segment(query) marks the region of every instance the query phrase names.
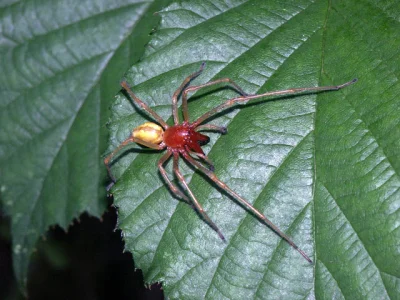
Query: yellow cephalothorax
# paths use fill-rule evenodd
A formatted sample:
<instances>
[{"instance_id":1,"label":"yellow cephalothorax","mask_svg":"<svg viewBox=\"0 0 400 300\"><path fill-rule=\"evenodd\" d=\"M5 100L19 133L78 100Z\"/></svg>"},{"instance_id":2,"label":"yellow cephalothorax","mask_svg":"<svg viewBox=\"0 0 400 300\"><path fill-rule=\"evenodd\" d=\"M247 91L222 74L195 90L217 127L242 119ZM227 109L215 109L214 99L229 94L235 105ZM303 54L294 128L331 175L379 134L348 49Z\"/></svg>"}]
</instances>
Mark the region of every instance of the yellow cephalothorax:
<instances>
[{"instance_id":1,"label":"yellow cephalothorax","mask_svg":"<svg viewBox=\"0 0 400 300\"><path fill-rule=\"evenodd\" d=\"M133 130L132 135L133 137L149 143L158 144L162 142L163 140L163 136L164 132L163 128L156 124L151 122L146 122L141 125L137 127Z\"/></svg>"}]
</instances>

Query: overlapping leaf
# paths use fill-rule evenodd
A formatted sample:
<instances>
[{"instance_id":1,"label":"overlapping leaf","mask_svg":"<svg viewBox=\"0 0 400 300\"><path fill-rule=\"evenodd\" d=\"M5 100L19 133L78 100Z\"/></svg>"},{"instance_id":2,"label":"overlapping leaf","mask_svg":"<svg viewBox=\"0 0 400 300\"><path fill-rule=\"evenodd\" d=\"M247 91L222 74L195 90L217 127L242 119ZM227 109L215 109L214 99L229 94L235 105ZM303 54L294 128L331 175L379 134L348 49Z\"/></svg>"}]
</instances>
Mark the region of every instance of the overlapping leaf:
<instances>
[{"instance_id":1,"label":"overlapping leaf","mask_svg":"<svg viewBox=\"0 0 400 300\"><path fill-rule=\"evenodd\" d=\"M168 298L195 299L211 298L247 299L254 298L279 299L316 298L381 299L398 297L400 284L399 251L399 142L400 138L398 66L400 36L398 12L399 8L395 1L263 1L193 1L170 5L162 14L162 26L154 37L144 60L133 67L127 76L136 94L167 120L171 114L171 95L185 77L197 70L203 61L207 62L207 69L194 83L203 83L216 78L231 77L250 94L293 87L339 84L358 76L358 83L341 91L285 98L278 101L258 101L222 115L211 123L228 126L228 136L210 134L212 141L205 149L216 165L216 174L231 187L245 197L295 240L316 262L310 266L299 254L207 180L182 163L181 168L201 204L227 237L227 243L223 243L212 229L204 223L190 207L174 199L157 172L156 164L161 154L149 153L138 147L123 153L112 167L119 181L112 191L119 210L119 226L123 231L126 248L133 253L136 265L143 269L147 282L162 281ZM127 137L132 129L147 118L120 94L113 106L112 136L110 150ZM235 94L225 89L213 93L208 89L195 95L189 103L192 120Z\"/></svg>"},{"instance_id":2,"label":"overlapping leaf","mask_svg":"<svg viewBox=\"0 0 400 300\"><path fill-rule=\"evenodd\" d=\"M138 59L148 38L148 33L158 20L150 16L166 1L159 1L153 5L151 1L73 1L34 0L30 1L7 1L0 4L0 113L0 128L1 195L5 208L12 218L13 259L16 276L20 282L25 282L28 263L36 241L53 223L66 228L72 220L84 211L97 216L101 215L105 207L105 172L100 159L104 151L107 132L105 126L110 100L119 88L118 82L128 65Z\"/></svg>"}]
</instances>

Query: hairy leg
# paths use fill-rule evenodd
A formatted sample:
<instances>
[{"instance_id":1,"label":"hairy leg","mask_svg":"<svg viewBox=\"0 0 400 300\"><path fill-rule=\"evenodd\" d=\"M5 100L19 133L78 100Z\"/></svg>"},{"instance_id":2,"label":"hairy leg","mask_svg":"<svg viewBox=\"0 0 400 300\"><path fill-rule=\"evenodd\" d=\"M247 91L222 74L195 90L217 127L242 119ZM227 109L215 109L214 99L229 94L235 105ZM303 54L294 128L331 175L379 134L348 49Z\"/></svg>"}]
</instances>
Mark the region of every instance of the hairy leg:
<instances>
[{"instance_id":1,"label":"hairy leg","mask_svg":"<svg viewBox=\"0 0 400 300\"><path fill-rule=\"evenodd\" d=\"M197 211L208 224L208 225L218 233L219 237L223 240L225 240L224 236L216 225L209 217L200 204L189 187L185 179L179 170L178 162L179 156L179 154L174 154L174 167L173 165L174 172L183 186L190 196L191 199Z\"/></svg>"},{"instance_id":2,"label":"hairy leg","mask_svg":"<svg viewBox=\"0 0 400 300\"><path fill-rule=\"evenodd\" d=\"M227 129L226 127L209 124L204 124L206 125L200 125L195 128L195 131L213 131L217 132L221 134L225 134L227 133Z\"/></svg>"},{"instance_id":3,"label":"hairy leg","mask_svg":"<svg viewBox=\"0 0 400 300\"><path fill-rule=\"evenodd\" d=\"M206 87L219 84L222 83L227 83L235 89L239 94L243 96L247 96L247 93L244 92L241 87L234 82L234 81L229 78L222 78L217 80L205 83L205 84L195 86L191 86L185 89L182 94L182 110L184 118L185 121L189 122L188 107L187 100L187 96L189 92L193 92Z\"/></svg>"},{"instance_id":4,"label":"hairy leg","mask_svg":"<svg viewBox=\"0 0 400 300\"><path fill-rule=\"evenodd\" d=\"M230 99L206 113L199 117L196 121L191 124L196 127L202 123L206 120L218 113L231 107L240 104L244 104L251 100L257 99L270 96L287 95L291 95L301 93L309 92L332 91L341 89L354 83L358 80L353 78L353 80L337 86L312 87L308 88L294 88L285 90L268 92L262 94L256 95L249 95Z\"/></svg>"},{"instance_id":5,"label":"hairy leg","mask_svg":"<svg viewBox=\"0 0 400 300\"><path fill-rule=\"evenodd\" d=\"M165 129L169 127L165 121L153 110L145 103L136 96L132 91L130 87L126 81L121 81L121 85L131 98L136 104L138 106L145 111L151 116Z\"/></svg>"},{"instance_id":6,"label":"hairy leg","mask_svg":"<svg viewBox=\"0 0 400 300\"><path fill-rule=\"evenodd\" d=\"M167 184L172 193L179 198L180 198L192 206L193 206L192 203L189 198L180 191L172 182L169 178L165 169L163 166L166 161L171 157L172 153L173 152L168 151L165 155L162 156L158 163L158 167L161 174L164 180Z\"/></svg>"},{"instance_id":7,"label":"hairy leg","mask_svg":"<svg viewBox=\"0 0 400 300\"><path fill-rule=\"evenodd\" d=\"M179 124L178 107L177 102L178 104L178 98L181 93L188 84L195 78L201 74L204 69L205 65L205 62L203 62L200 67L199 71L196 72L190 75L182 82L180 86L175 92L173 95L172 100L173 117L175 125Z\"/></svg>"},{"instance_id":8,"label":"hairy leg","mask_svg":"<svg viewBox=\"0 0 400 300\"><path fill-rule=\"evenodd\" d=\"M312 260L306 255L304 251L299 248L292 240L275 225L258 210L255 208L247 201L231 189L216 176L214 172L211 171L195 160L187 154L183 153L184 158L191 164L206 175L216 184L222 189L226 191L230 195L255 215L262 221L278 234L279 236L285 240L297 251L309 262L312 263Z\"/></svg>"}]
</instances>

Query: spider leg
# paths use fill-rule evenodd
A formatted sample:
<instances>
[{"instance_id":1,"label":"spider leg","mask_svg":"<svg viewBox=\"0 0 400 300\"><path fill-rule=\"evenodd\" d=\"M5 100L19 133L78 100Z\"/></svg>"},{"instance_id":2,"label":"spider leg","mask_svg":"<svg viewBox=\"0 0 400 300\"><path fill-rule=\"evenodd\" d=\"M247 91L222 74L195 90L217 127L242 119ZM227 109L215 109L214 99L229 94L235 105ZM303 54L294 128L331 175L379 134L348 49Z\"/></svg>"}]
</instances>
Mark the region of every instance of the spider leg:
<instances>
[{"instance_id":1,"label":"spider leg","mask_svg":"<svg viewBox=\"0 0 400 300\"><path fill-rule=\"evenodd\" d=\"M179 153L174 153L173 160L173 168L174 172L192 200L193 204L198 212L211 228L216 231L220 238L225 241L225 237L224 236L216 225L209 217L200 204L189 187L185 179L181 173L179 169L178 161L179 157Z\"/></svg>"},{"instance_id":2,"label":"spider leg","mask_svg":"<svg viewBox=\"0 0 400 300\"><path fill-rule=\"evenodd\" d=\"M130 87L126 81L121 81L121 85L126 92L128 93L130 97L139 107L145 111L151 116L165 129L169 128L168 127L167 123L153 110L145 103L136 96L132 91Z\"/></svg>"},{"instance_id":3,"label":"spider leg","mask_svg":"<svg viewBox=\"0 0 400 300\"><path fill-rule=\"evenodd\" d=\"M288 243L306 259L309 263L313 263L311 259L306 255L304 251L299 248L292 240L275 225L266 217L250 203L240 196L235 192L231 189L216 176L215 173L209 170L201 164L195 160L186 153L181 153L187 161L195 167L206 175L216 184L222 189L224 190L241 204L255 215L275 232Z\"/></svg>"},{"instance_id":4,"label":"spider leg","mask_svg":"<svg viewBox=\"0 0 400 300\"><path fill-rule=\"evenodd\" d=\"M179 124L178 108L177 104L179 96L186 86L195 78L201 74L204 69L205 65L204 61L201 65L200 69L196 72L190 75L183 81L179 87L174 93L172 99L172 104L173 114L174 124L177 125Z\"/></svg>"},{"instance_id":5,"label":"spider leg","mask_svg":"<svg viewBox=\"0 0 400 300\"><path fill-rule=\"evenodd\" d=\"M204 84L195 86L191 86L185 89L182 94L182 110L184 118L185 121L189 122L188 108L187 101L187 96L189 92L193 92L205 87L218 84L221 83L227 83L235 89L240 95L244 96L248 96L248 94L244 92L242 88L233 81L232 79L228 78L222 78L217 80L208 82Z\"/></svg>"},{"instance_id":6,"label":"spider leg","mask_svg":"<svg viewBox=\"0 0 400 300\"><path fill-rule=\"evenodd\" d=\"M167 173L164 167L163 166L166 161L168 161L172 154L172 153L173 152L169 151L164 155L162 156L158 163L158 167L161 174L164 180L167 184L171 191L174 195L180 198L192 206L193 206L192 203L189 198L180 191L171 181L168 177Z\"/></svg>"},{"instance_id":7,"label":"spider leg","mask_svg":"<svg viewBox=\"0 0 400 300\"><path fill-rule=\"evenodd\" d=\"M204 124L206 125L200 125L195 128L195 131L205 131L203 130L210 131L215 131L220 133L221 134L225 134L227 133L227 129L226 127L209 124Z\"/></svg>"},{"instance_id":8,"label":"spider leg","mask_svg":"<svg viewBox=\"0 0 400 300\"><path fill-rule=\"evenodd\" d=\"M315 87L303 88L295 88L278 91L267 92L262 94L254 95L248 95L231 99L230 99L206 113L197 119L192 125L196 127L202 123L209 118L216 114L233 106L240 104L246 104L249 100L257 99L269 96L285 95L289 95L307 92L311 92L330 91L339 90L356 82L357 82L357 79L353 79L353 80L340 85L334 86Z\"/></svg>"},{"instance_id":9,"label":"spider leg","mask_svg":"<svg viewBox=\"0 0 400 300\"><path fill-rule=\"evenodd\" d=\"M209 124L204 124L206 125L201 125L196 127L195 131L200 131L207 130L219 132L221 134L226 134L227 132L227 128L225 127ZM209 167L207 168L211 171L214 171L214 165L212 161L205 155L204 154L192 151L190 151L190 153L192 156L194 155L202 159L206 162Z\"/></svg>"},{"instance_id":10,"label":"spider leg","mask_svg":"<svg viewBox=\"0 0 400 300\"><path fill-rule=\"evenodd\" d=\"M157 150L161 150L165 148L166 147L164 143L159 144L155 144L147 142L137 138L130 136L125 140L113 151L104 159L104 163L107 169L109 177L110 177L112 181L107 187L107 191L109 191L116 181L116 179L112 173L111 171L110 164L112 159L121 149L130 144L135 143L143 145L149 148Z\"/></svg>"},{"instance_id":11,"label":"spider leg","mask_svg":"<svg viewBox=\"0 0 400 300\"><path fill-rule=\"evenodd\" d=\"M194 151L190 151L190 154L193 155L197 156L197 157L202 159L206 162L209 167L207 168L211 171L214 171L215 169L213 162L204 154L195 152Z\"/></svg>"}]
</instances>

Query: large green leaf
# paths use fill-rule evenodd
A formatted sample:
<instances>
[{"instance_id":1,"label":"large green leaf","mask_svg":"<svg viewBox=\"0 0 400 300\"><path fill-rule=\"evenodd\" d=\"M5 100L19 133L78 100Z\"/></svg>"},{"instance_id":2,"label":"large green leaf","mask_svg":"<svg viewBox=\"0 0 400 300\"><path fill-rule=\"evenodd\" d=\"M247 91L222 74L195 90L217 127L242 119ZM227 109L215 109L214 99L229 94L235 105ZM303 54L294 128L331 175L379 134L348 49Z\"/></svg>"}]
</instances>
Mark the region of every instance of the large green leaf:
<instances>
[{"instance_id":1,"label":"large green leaf","mask_svg":"<svg viewBox=\"0 0 400 300\"><path fill-rule=\"evenodd\" d=\"M0 133L1 195L6 211L12 216L12 228L14 269L19 282L25 282L29 258L38 237L44 233L51 224L58 224L66 228L74 217L85 211L93 215L100 216L105 208L105 173L100 157L106 146L106 123L110 101L119 88L119 80L128 67L141 56L143 47L149 38L148 34L159 20L153 15L166 1L118 1L73 0L69 1L32 0L28 1L3 1L0 5L0 110Z\"/></svg>"},{"instance_id":2,"label":"large green leaf","mask_svg":"<svg viewBox=\"0 0 400 300\"><path fill-rule=\"evenodd\" d=\"M171 120L171 96L184 78L199 68L202 61L207 61L207 68L194 84L224 77L231 77L250 94L295 87L339 84L358 76L360 82L341 91L289 97L275 101L258 101L220 115L211 123L228 126L228 135L211 134L211 143L203 148L215 164L217 175L231 187L251 202L284 231L315 260L315 265L310 265L286 243L233 201L213 184L181 162L180 166L199 201L227 238L226 244L188 205L173 198L157 171L156 163L162 154L137 147L123 152L113 164L113 171L119 180L112 190L119 213L119 226L122 230L127 249L133 253L136 265L143 270L147 282L161 281L168 297L175 299L227 298L232 299L266 298L271 299L335 298L362 299L377 299L398 298L400 293L400 233L399 229L400 207L400 172L399 79L400 72L398 46L400 42L399 5L397 1L284 1L246 0L230 1L217 0L199 1L192 0L173 4L161 13L163 23L151 43L145 59L132 67L127 77L136 94L165 118ZM128 136L131 130L148 118L120 94L114 103L110 151ZM208 89L203 93L197 93L189 103L192 120L233 95L232 91L223 88L213 93Z\"/></svg>"}]
</instances>

